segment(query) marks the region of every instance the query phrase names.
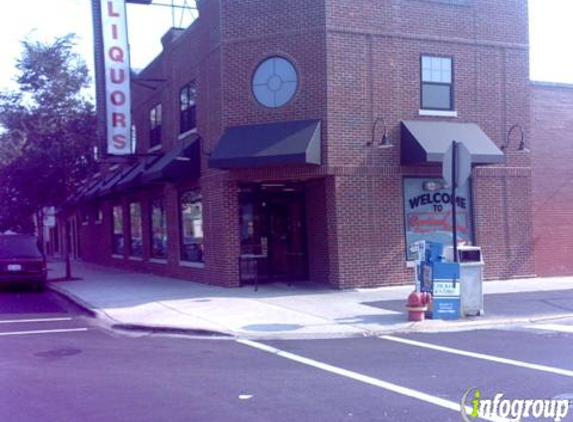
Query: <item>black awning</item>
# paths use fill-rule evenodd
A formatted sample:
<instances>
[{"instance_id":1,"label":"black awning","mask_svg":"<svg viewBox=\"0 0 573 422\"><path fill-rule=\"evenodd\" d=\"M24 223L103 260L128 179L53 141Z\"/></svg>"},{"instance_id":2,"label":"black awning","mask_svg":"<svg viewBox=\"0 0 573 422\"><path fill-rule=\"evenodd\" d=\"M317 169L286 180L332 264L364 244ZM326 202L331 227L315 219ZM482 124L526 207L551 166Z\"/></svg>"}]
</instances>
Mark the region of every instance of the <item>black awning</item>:
<instances>
[{"instance_id":1,"label":"black awning","mask_svg":"<svg viewBox=\"0 0 573 422\"><path fill-rule=\"evenodd\" d=\"M476 123L460 123L425 121L402 121L401 128L401 164L406 165L429 163L441 163L444 155L453 141L462 142L467 148L471 155L473 164L489 164L505 162L505 157L503 153L495 144L480 128Z\"/></svg>"},{"instance_id":2,"label":"black awning","mask_svg":"<svg viewBox=\"0 0 573 422\"><path fill-rule=\"evenodd\" d=\"M143 171L141 178L141 183L150 183L166 181L175 181L184 178L196 178L200 176L201 167L200 146L200 139L198 135L194 136L172 149L155 162L155 163Z\"/></svg>"},{"instance_id":3,"label":"black awning","mask_svg":"<svg viewBox=\"0 0 573 422\"><path fill-rule=\"evenodd\" d=\"M93 199L105 183L105 179L102 178L90 188L85 192L82 198L85 202L86 201Z\"/></svg>"},{"instance_id":4,"label":"black awning","mask_svg":"<svg viewBox=\"0 0 573 422\"><path fill-rule=\"evenodd\" d=\"M129 166L121 169L112 174L105 182L97 192L97 196L102 197L108 195L112 193L116 190L116 186L118 182L132 170L135 166Z\"/></svg>"},{"instance_id":5,"label":"black awning","mask_svg":"<svg viewBox=\"0 0 573 422\"><path fill-rule=\"evenodd\" d=\"M92 179L86 182L83 187L79 188L76 195L75 194L74 201L78 203L90 198L89 196L95 189L99 187L102 181L98 173L97 176L92 176Z\"/></svg>"},{"instance_id":6,"label":"black awning","mask_svg":"<svg viewBox=\"0 0 573 422\"><path fill-rule=\"evenodd\" d=\"M130 167L125 176L120 178L114 186L112 190L118 191L135 188L142 184L141 181L141 177L145 170L149 168L155 164L162 156L158 155L156 156L150 156L139 162L135 163Z\"/></svg>"},{"instance_id":7,"label":"black awning","mask_svg":"<svg viewBox=\"0 0 573 422\"><path fill-rule=\"evenodd\" d=\"M209 167L222 169L235 168L244 168L261 166L292 165L308 164L321 165L321 120L304 120L259 125L237 126L228 128L222 136L209 161Z\"/></svg>"}]
</instances>

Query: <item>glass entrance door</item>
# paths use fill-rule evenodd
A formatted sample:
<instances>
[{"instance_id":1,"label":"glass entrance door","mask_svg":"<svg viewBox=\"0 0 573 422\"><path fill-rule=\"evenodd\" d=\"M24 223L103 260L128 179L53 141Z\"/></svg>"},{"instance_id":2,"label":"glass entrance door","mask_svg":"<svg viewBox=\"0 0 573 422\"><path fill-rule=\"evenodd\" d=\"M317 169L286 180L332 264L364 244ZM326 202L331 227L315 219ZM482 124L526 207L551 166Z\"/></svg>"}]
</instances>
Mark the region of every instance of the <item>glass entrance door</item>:
<instances>
[{"instance_id":1,"label":"glass entrance door","mask_svg":"<svg viewBox=\"0 0 573 422\"><path fill-rule=\"evenodd\" d=\"M252 282L256 276L260 281L275 280L304 280L308 279L306 239L304 191L300 185L267 184L243 186L240 191L240 222L241 244L241 277L243 282Z\"/></svg>"}]
</instances>

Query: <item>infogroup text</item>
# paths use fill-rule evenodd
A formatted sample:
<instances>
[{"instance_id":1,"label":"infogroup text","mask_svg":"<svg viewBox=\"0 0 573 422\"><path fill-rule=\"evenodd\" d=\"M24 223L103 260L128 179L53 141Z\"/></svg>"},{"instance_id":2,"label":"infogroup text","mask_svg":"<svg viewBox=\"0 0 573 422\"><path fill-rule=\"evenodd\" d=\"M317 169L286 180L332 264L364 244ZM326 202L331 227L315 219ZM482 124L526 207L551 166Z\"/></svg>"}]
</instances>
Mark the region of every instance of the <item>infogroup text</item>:
<instances>
[{"instance_id":1,"label":"infogroup text","mask_svg":"<svg viewBox=\"0 0 573 422\"><path fill-rule=\"evenodd\" d=\"M551 418L556 422L562 421L567 415L571 404L569 399L512 399L504 398L504 393L497 393L492 398L484 398L480 389L476 387L471 387L463 395L461 401L461 411L462 419L466 422L470 422L478 418L493 419L500 418L512 421L519 421L523 418L542 418L547 420Z\"/></svg>"}]
</instances>

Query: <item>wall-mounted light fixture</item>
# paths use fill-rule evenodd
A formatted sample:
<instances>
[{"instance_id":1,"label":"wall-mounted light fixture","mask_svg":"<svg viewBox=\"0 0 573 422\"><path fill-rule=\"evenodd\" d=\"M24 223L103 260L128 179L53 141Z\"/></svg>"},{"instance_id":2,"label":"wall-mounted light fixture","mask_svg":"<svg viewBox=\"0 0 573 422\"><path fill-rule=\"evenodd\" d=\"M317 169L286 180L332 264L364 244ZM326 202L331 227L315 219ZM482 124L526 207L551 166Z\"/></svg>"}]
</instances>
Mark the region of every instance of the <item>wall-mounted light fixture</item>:
<instances>
[{"instance_id":1,"label":"wall-mounted light fixture","mask_svg":"<svg viewBox=\"0 0 573 422\"><path fill-rule=\"evenodd\" d=\"M511 126L506 135L505 143L501 146L501 150L504 151L509 147L511 140L511 136L514 130L519 130L520 135L520 139L519 144L517 149L518 151L529 152L530 150L526 147L525 142L525 134L522 127L518 123Z\"/></svg>"},{"instance_id":2,"label":"wall-mounted light fixture","mask_svg":"<svg viewBox=\"0 0 573 422\"><path fill-rule=\"evenodd\" d=\"M384 149L393 147L389 139L387 132L387 128L385 120L381 117L375 118L372 128L372 136L370 140L366 144L367 147L370 147L374 145L378 148ZM378 122L382 122L383 128L383 133L381 138L379 142L376 142L376 130Z\"/></svg>"}]
</instances>

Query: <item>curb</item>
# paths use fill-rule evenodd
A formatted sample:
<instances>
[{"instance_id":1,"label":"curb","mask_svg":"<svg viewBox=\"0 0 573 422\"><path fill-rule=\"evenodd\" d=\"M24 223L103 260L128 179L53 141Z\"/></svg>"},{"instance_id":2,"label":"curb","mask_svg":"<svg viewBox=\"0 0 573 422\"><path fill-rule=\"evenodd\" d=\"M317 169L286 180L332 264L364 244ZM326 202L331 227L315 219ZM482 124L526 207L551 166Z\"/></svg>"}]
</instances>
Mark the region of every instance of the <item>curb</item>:
<instances>
[{"instance_id":1,"label":"curb","mask_svg":"<svg viewBox=\"0 0 573 422\"><path fill-rule=\"evenodd\" d=\"M417 322L409 322L406 315L402 326L390 326L386 329L371 330L360 327L354 327L360 332L352 333L345 332L289 333L258 333L235 331L217 331L201 328L184 328L173 326L162 326L147 324L121 322L111 317L100 309L94 307L83 299L61 287L48 281L46 287L81 309L91 317L100 321L108 329L112 331L157 334L177 335L215 339L282 340L336 339L373 337L391 334L455 332L492 328L556 320L567 318L573 318L573 313L537 316L531 316L516 318L505 318L482 320L462 320L454 321L428 320Z\"/></svg>"},{"instance_id":2,"label":"curb","mask_svg":"<svg viewBox=\"0 0 573 422\"><path fill-rule=\"evenodd\" d=\"M99 309L95 308L90 304L79 297L58 286L56 286L50 282L45 285L48 289L58 294L66 300L73 303L76 306L80 308L85 312L92 318L98 319L103 322L110 327L119 322L112 318L104 312Z\"/></svg>"},{"instance_id":3,"label":"curb","mask_svg":"<svg viewBox=\"0 0 573 422\"><path fill-rule=\"evenodd\" d=\"M143 332L153 334L168 334L201 337L223 338L234 339L237 337L232 334L203 329L190 329L162 326L155 326L140 324L131 324L120 323L111 325L111 328L115 330L135 332Z\"/></svg>"},{"instance_id":4,"label":"curb","mask_svg":"<svg viewBox=\"0 0 573 422\"><path fill-rule=\"evenodd\" d=\"M94 308L91 304L74 294L61 287L48 282L45 287L57 294L65 300L80 308L91 317L103 323L108 330L115 331L122 331L143 333L156 334L164 334L181 335L198 337L223 338L234 339L238 337L235 333L228 333L198 328L185 328L165 326L156 326L152 325L124 323L113 318L100 309Z\"/></svg>"}]
</instances>

